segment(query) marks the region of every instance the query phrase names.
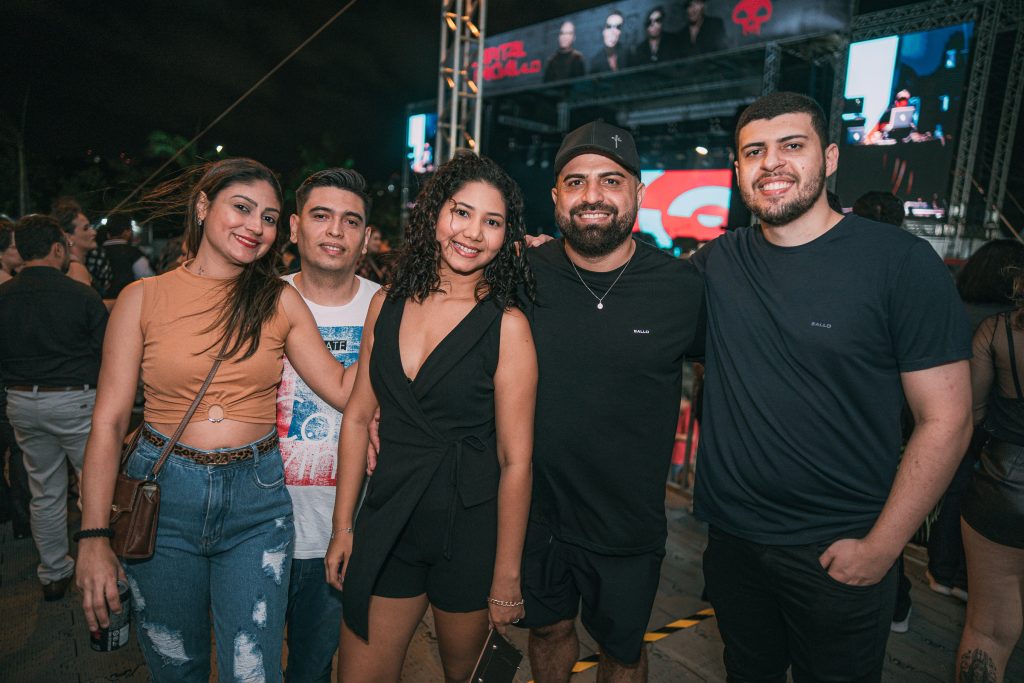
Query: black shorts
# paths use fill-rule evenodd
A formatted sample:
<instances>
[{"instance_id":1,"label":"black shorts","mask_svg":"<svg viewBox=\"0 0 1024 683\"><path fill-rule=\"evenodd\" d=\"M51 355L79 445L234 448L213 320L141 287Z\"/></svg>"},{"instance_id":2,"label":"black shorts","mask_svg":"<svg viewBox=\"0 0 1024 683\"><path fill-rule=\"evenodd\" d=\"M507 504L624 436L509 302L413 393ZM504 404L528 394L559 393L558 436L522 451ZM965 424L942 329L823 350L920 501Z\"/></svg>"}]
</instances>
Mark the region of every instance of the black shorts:
<instances>
[{"instance_id":1,"label":"black shorts","mask_svg":"<svg viewBox=\"0 0 1024 683\"><path fill-rule=\"evenodd\" d=\"M522 585L526 616L517 625L532 628L542 627L577 617L582 599L582 623L604 653L621 662L631 664L639 659L657 590L664 550L636 555L604 555L558 540L545 525L531 521L528 528L523 555Z\"/></svg>"},{"instance_id":2,"label":"black shorts","mask_svg":"<svg viewBox=\"0 0 1024 683\"><path fill-rule=\"evenodd\" d=\"M443 611L461 613L486 609L493 573L496 549L496 502L491 501L471 508L460 507L456 513L452 533L449 560L444 555L448 516L447 510L418 506L384 562L372 591L372 595L395 598L408 598L426 594L430 603Z\"/></svg>"}]
</instances>

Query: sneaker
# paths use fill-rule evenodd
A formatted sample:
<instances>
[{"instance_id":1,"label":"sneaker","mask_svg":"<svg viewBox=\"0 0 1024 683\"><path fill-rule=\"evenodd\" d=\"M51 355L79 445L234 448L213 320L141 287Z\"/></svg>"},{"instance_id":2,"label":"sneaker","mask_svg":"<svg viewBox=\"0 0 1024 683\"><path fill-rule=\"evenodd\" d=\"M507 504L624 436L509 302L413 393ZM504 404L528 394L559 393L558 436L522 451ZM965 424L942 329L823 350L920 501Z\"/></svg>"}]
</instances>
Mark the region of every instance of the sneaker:
<instances>
[{"instance_id":1,"label":"sneaker","mask_svg":"<svg viewBox=\"0 0 1024 683\"><path fill-rule=\"evenodd\" d=\"M945 596L951 596L954 589L949 586L939 583L932 575L929 570L926 570L925 576L932 591Z\"/></svg>"},{"instance_id":2,"label":"sneaker","mask_svg":"<svg viewBox=\"0 0 1024 683\"><path fill-rule=\"evenodd\" d=\"M912 610L908 608L906 615L902 620L898 620L894 619L891 623L890 630L894 633L900 633L900 634L908 632L910 615Z\"/></svg>"}]
</instances>

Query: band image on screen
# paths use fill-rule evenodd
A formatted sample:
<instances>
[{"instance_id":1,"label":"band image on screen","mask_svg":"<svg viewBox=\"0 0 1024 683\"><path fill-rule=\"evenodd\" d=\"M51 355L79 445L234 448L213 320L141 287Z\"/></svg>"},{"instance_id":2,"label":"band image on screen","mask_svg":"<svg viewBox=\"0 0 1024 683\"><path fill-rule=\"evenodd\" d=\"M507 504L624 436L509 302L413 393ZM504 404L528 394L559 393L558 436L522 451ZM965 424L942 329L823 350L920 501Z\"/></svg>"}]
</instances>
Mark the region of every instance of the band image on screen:
<instances>
[{"instance_id":1,"label":"band image on screen","mask_svg":"<svg viewBox=\"0 0 1024 683\"><path fill-rule=\"evenodd\" d=\"M873 190L889 191L903 199L908 217L941 219L945 217L952 166L954 162L962 111L962 101L969 70L969 60L973 22L909 34L888 36L850 44L842 114L841 159L837 189L844 206L849 206L864 193Z\"/></svg>"},{"instance_id":2,"label":"band image on screen","mask_svg":"<svg viewBox=\"0 0 1024 683\"><path fill-rule=\"evenodd\" d=\"M411 170L417 174L428 173L435 170L434 151L433 147L437 131L437 113L426 113L413 115L408 118L407 135L407 154Z\"/></svg>"},{"instance_id":3,"label":"band image on screen","mask_svg":"<svg viewBox=\"0 0 1024 683\"><path fill-rule=\"evenodd\" d=\"M723 233L728 220L732 190L733 172L729 169L702 169L698 170L641 170L641 180L646 186L644 198L639 208L634 231L651 234L659 247L672 248L680 240L711 241Z\"/></svg>"}]
</instances>

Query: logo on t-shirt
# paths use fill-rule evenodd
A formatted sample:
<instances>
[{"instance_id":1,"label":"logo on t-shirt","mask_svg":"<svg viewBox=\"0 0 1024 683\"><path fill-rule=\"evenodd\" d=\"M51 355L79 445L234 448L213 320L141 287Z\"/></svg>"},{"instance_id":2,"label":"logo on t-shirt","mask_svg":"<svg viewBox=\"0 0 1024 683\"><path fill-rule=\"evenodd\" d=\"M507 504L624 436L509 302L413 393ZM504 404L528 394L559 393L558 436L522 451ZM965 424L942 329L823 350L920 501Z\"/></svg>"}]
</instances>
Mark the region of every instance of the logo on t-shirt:
<instances>
[{"instance_id":1,"label":"logo on t-shirt","mask_svg":"<svg viewBox=\"0 0 1024 683\"><path fill-rule=\"evenodd\" d=\"M298 376L286 359L278 396L277 426L284 465L286 484L292 486L334 486L336 481L337 444L340 436L341 415L312 391ZM328 348L339 362L349 366L357 360L362 334L362 326L320 326L319 330Z\"/></svg>"},{"instance_id":2,"label":"logo on t-shirt","mask_svg":"<svg viewBox=\"0 0 1024 683\"><path fill-rule=\"evenodd\" d=\"M832 329L832 324L824 322L812 321L810 324L811 326L816 327L828 329Z\"/></svg>"}]
</instances>

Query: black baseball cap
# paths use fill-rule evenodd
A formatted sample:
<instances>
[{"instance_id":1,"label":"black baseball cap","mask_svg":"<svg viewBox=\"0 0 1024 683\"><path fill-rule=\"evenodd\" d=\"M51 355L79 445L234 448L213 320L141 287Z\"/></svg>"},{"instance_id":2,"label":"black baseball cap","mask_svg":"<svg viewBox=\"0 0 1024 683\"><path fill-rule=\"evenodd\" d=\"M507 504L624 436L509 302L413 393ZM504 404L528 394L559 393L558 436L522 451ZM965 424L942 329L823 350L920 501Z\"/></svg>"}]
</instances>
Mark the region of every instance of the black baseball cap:
<instances>
[{"instance_id":1,"label":"black baseball cap","mask_svg":"<svg viewBox=\"0 0 1024 683\"><path fill-rule=\"evenodd\" d=\"M554 170L556 177L570 160L582 154L593 153L602 155L616 162L639 178L640 172L640 161L632 135L627 131L602 121L594 121L577 128L566 136L555 158Z\"/></svg>"}]
</instances>

